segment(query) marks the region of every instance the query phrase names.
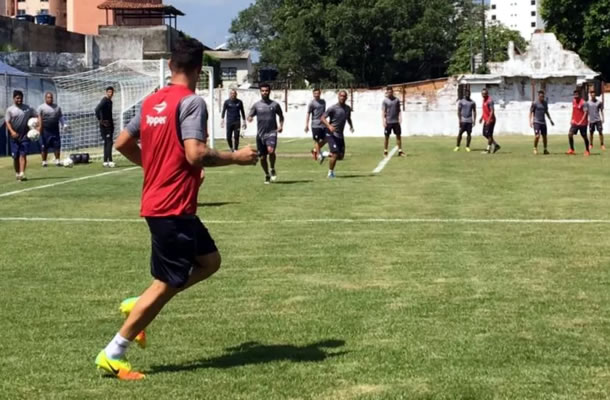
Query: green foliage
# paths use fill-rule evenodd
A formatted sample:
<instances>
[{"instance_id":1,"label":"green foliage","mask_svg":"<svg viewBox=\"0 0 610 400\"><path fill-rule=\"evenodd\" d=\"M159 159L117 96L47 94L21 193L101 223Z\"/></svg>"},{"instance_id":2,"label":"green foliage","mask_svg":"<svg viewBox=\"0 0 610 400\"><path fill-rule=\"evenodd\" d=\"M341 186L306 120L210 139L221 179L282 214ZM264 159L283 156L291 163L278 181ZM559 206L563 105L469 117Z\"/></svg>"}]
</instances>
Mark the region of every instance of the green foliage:
<instances>
[{"instance_id":1,"label":"green foliage","mask_svg":"<svg viewBox=\"0 0 610 400\"><path fill-rule=\"evenodd\" d=\"M214 68L214 81L216 85L217 86L221 84L222 82L221 68L221 64L220 60L208 54L204 53L203 60L203 65L206 66L210 66Z\"/></svg>"},{"instance_id":2,"label":"green foliage","mask_svg":"<svg viewBox=\"0 0 610 400\"><path fill-rule=\"evenodd\" d=\"M500 62L508 60L507 48L510 41L514 42L516 47L524 52L528 43L523 38L518 31L511 30L502 25L496 24L487 27L486 34L487 42L487 60L490 62ZM475 26L464 30L457 35L459 46L452 56L448 73L454 75L466 73L470 73L470 67L471 45L473 54L481 53L482 29L479 23L479 26Z\"/></svg>"},{"instance_id":3,"label":"green foliage","mask_svg":"<svg viewBox=\"0 0 610 400\"><path fill-rule=\"evenodd\" d=\"M589 66L596 70L601 72L606 80L610 80L610 0L544 0L542 4L542 16L547 22L547 30L556 34L558 38L567 49L578 52Z\"/></svg>"},{"instance_id":4,"label":"green foliage","mask_svg":"<svg viewBox=\"0 0 610 400\"><path fill-rule=\"evenodd\" d=\"M261 52L261 63L274 65L278 68L281 78L288 78L292 81L326 82L330 81L338 83L378 85L387 83L438 77L446 74L450 56L456 48L455 38L468 21L473 5L472 0L432 0L424 2L417 0L257 0L248 8L242 11L232 24L230 46L235 49L254 48Z\"/></svg>"}]
</instances>

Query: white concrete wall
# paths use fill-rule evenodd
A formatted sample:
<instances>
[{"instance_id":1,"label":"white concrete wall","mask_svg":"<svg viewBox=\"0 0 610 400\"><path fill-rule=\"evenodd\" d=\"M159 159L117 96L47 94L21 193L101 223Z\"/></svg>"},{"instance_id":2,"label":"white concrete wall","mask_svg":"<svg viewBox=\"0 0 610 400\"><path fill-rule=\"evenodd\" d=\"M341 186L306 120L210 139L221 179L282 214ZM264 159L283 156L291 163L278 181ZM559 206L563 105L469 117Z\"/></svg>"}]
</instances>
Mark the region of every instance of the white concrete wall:
<instances>
[{"instance_id":1,"label":"white concrete wall","mask_svg":"<svg viewBox=\"0 0 610 400\"><path fill-rule=\"evenodd\" d=\"M435 94L421 95L408 95L406 101L406 110L403 114L403 133L408 136L454 136L458 130L457 107L456 103L458 88L455 81L451 81L448 85ZM524 82L520 77L507 80L506 85L489 87L490 94L496 103L497 123L495 132L499 135L532 135L532 130L529 126L529 112L532 100L532 89L529 79ZM356 130L353 136L366 137L379 137L383 135L381 120L381 104L384 97L384 90L368 90L364 91L354 91L352 119ZM549 103L550 113L556 124L553 128L549 123L549 134L563 135L568 132L571 116L571 100L575 83L573 79L558 79L549 80L545 86ZM272 98L278 102L284 111L286 119L284 137L310 137L304 131L306 108L312 97L311 90L289 90L288 95L288 110L285 105L285 91L272 91ZM228 90L220 89L215 91L217 117L215 135L220 138L224 137L224 130L220 128L220 120L219 116L222 104L228 97ZM238 90L238 96L244 103L247 114L253 104L260 99L258 88L250 90ZM471 86L473 100L477 103L477 113L480 118L482 100L480 93L482 86ZM329 106L337 102L337 91L323 91L323 96ZM255 126L250 126L245 135L254 135L256 131ZM480 135L482 128L477 124L475 134ZM401 99L400 91L395 94ZM348 99L348 105L353 103ZM536 91L541 87L537 86Z\"/></svg>"},{"instance_id":2,"label":"white concrete wall","mask_svg":"<svg viewBox=\"0 0 610 400\"><path fill-rule=\"evenodd\" d=\"M536 0L533 6L531 0L491 0L490 4L490 8L487 14L487 18L490 23L499 22L511 29L518 30L525 39L529 41L531 36L535 30L544 28L544 22L540 16L540 7L542 0ZM534 23L535 27L531 27L532 23ZM535 16L530 15L535 12ZM495 21L492 17L495 16Z\"/></svg>"}]
</instances>

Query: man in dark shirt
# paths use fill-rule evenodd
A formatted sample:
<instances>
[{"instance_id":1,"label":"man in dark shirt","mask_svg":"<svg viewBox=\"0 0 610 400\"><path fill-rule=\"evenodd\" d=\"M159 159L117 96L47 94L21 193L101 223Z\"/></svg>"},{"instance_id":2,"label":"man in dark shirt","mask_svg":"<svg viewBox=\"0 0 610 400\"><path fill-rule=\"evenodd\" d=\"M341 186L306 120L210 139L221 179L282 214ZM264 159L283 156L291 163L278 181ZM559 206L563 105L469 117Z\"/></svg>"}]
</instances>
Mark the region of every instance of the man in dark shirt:
<instances>
[{"instance_id":1,"label":"man in dark shirt","mask_svg":"<svg viewBox=\"0 0 610 400\"><path fill-rule=\"evenodd\" d=\"M329 108L322 116L321 121L326 127L330 133L327 137L327 141L329 145L331 153L329 164L328 178L335 178L334 170L337 160L344 160L345 149L344 130L347 122L353 134L354 130L351 118L351 107L345 103L348 96L346 91L342 90L338 96L338 103Z\"/></svg>"},{"instance_id":2,"label":"man in dark shirt","mask_svg":"<svg viewBox=\"0 0 610 400\"><path fill-rule=\"evenodd\" d=\"M114 88L110 86L106 88L106 94L95 109L95 115L99 122L101 135L104 142L104 159L103 166L113 168L115 165L112 159L112 153L114 129L113 114L113 109L112 98L114 94Z\"/></svg>"},{"instance_id":3,"label":"man in dark shirt","mask_svg":"<svg viewBox=\"0 0 610 400\"><path fill-rule=\"evenodd\" d=\"M544 150L544 154L546 155L550 154L547 148L548 143L547 140L547 132L546 117L548 117L552 125L555 125L549 113L548 104L545 98L545 92L541 89L538 93L538 101L532 103L530 111L530 125L534 130L535 134L534 147L534 154L538 155L538 145L540 137L542 135Z\"/></svg>"},{"instance_id":4,"label":"man in dark shirt","mask_svg":"<svg viewBox=\"0 0 610 400\"><path fill-rule=\"evenodd\" d=\"M601 149L604 150L606 149L604 143L603 130L604 116L603 107L603 103L597 99L595 90L590 91L590 100L586 104L589 115L590 146L591 150L593 147L594 134L597 129L597 133L598 131L600 141Z\"/></svg>"},{"instance_id":5,"label":"man in dark shirt","mask_svg":"<svg viewBox=\"0 0 610 400\"><path fill-rule=\"evenodd\" d=\"M235 89L232 89L230 93L230 98L224 102L221 116L222 120L221 125L225 126L225 115L226 117L226 135L227 143L231 151L235 151L239 149L240 129L242 126L241 122L243 121L243 128L246 129L246 118L243 103L240 99L237 98L237 93Z\"/></svg>"},{"instance_id":6,"label":"man in dark shirt","mask_svg":"<svg viewBox=\"0 0 610 400\"><path fill-rule=\"evenodd\" d=\"M470 147L472 136L471 136L474 124L476 123L476 103L471 99L469 91L466 91L465 96L458 103L458 110L459 132L457 138L457 144L454 149L454 153L460 151L460 149L463 133L467 132L467 142L465 148L466 152L470 152Z\"/></svg>"}]
</instances>

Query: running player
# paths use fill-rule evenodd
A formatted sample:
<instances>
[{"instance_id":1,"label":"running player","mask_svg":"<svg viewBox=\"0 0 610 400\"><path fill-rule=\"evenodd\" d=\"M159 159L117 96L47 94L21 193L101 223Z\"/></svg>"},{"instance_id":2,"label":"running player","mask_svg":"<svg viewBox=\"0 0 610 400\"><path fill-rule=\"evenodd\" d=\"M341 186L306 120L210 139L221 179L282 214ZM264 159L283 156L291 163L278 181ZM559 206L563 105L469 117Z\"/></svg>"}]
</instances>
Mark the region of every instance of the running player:
<instances>
[{"instance_id":1,"label":"running player","mask_svg":"<svg viewBox=\"0 0 610 400\"><path fill-rule=\"evenodd\" d=\"M26 136L29 129L28 124L29 119L37 116L35 110L23 103L23 92L16 90L13 93L13 105L7 108L5 117L6 125L10 138L11 153L13 160L14 168L16 175L16 180L21 181L27 181L25 173L27 166L27 157L30 147L30 139Z\"/></svg>"},{"instance_id":2,"label":"running player","mask_svg":"<svg viewBox=\"0 0 610 400\"><path fill-rule=\"evenodd\" d=\"M467 142L465 148L466 152L470 152L471 136L474 124L476 123L476 104L470 97L470 92L466 91L463 98L458 101L458 111L459 131L457 139L457 145L453 152L458 152L460 149L463 133L467 132Z\"/></svg>"},{"instance_id":3,"label":"running player","mask_svg":"<svg viewBox=\"0 0 610 400\"><path fill-rule=\"evenodd\" d=\"M547 116L550 122L554 127L554 123L549 112L548 103L545 98L545 92L541 89L538 93L538 100L531 105L529 119L530 127L534 129L535 136L534 143L534 154L538 155L538 145L540 137L542 136L544 149L544 154L546 155L550 154L548 150L547 131L546 118Z\"/></svg>"},{"instance_id":4,"label":"running player","mask_svg":"<svg viewBox=\"0 0 610 400\"><path fill-rule=\"evenodd\" d=\"M348 96L346 90L341 90L338 96L338 103L330 107L323 115L321 120L330 133L327 137L327 141L329 145L331 154L330 156L328 178L335 178L334 170L337 160L343 160L345 153L344 129L347 121L353 134L354 130L353 124L351 118L351 107L345 103Z\"/></svg>"},{"instance_id":5,"label":"running player","mask_svg":"<svg viewBox=\"0 0 610 400\"><path fill-rule=\"evenodd\" d=\"M321 121L322 116L326 110L326 103L324 99L321 99L321 90L317 88L313 90L313 95L314 99L309 103L307 110L305 128L305 132L309 133L309 123L311 118L311 127L314 146L312 153L313 159L322 162L325 158L320 149L326 144L326 139L327 133L326 129Z\"/></svg>"},{"instance_id":6,"label":"running player","mask_svg":"<svg viewBox=\"0 0 610 400\"><path fill-rule=\"evenodd\" d=\"M570 149L565 153L568 155L575 155L573 136L578 133L582 136L585 146L584 156L590 156L589 143L587 136L587 131L588 113L586 103L581 97L579 90L574 90L574 97L572 103L572 114L571 125L569 133L569 141Z\"/></svg>"},{"instance_id":7,"label":"running player","mask_svg":"<svg viewBox=\"0 0 610 400\"><path fill-rule=\"evenodd\" d=\"M483 89L482 92L483 101L482 112L482 116L479 123L483 124L483 136L488 140L487 149L482 153L487 154L495 153L501 149L501 146L493 138L496 121L495 108L493 100L490 96L487 89Z\"/></svg>"},{"instance_id":8,"label":"running player","mask_svg":"<svg viewBox=\"0 0 610 400\"><path fill-rule=\"evenodd\" d=\"M151 272L154 279L151 285L140 297L128 299L121 303L121 311L128 316L119 331L104 349L100 351L95 361L96 366L122 380L138 380L144 378L144 374L134 371L125 356L128 347L155 318L167 303L177 294L210 277L220 268L221 258L214 241L206 228L196 215L200 178L202 167L218 167L232 164L243 165L254 165L257 159L254 151L248 147L234 153L217 151L204 144L207 136L207 111L205 101L194 93L202 67L203 45L195 39L181 39L174 47L170 60L171 84L144 100L141 112L130 122L117 139L116 149L135 164L142 166L144 178L141 205L141 216L146 219L152 237Z\"/></svg>"},{"instance_id":9,"label":"running player","mask_svg":"<svg viewBox=\"0 0 610 400\"><path fill-rule=\"evenodd\" d=\"M402 149L401 133L402 117L400 100L395 97L394 96L393 88L389 86L386 89L386 97L382 103L382 119L384 130L384 157L388 157L389 138L393 131L396 137L396 141L399 151L397 156L406 156Z\"/></svg>"},{"instance_id":10,"label":"running player","mask_svg":"<svg viewBox=\"0 0 610 400\"><path fill-rule=\"evenodd\" d=\"M603 131L604 118L603 103L597 99L595 90L590 91L590 99L587 103L587 109L589 117L590 146L590 149L593 149L594 134L597 129L600 141L601 149L605 150Z\"/></svg>"},{"instance_id":11,"label":"running player","mask_svg":"<svg viewBox=\"0 0 610 400\"><path fill-rule=\"evenodd\" d=\"M104 143L104 151L103 166L113 168L115 167L112 157L112 151L114 130L113 111L113 104L112 99L114 95L114 88L110 86L106 88L106 93L98 105L95 110L95 114L99 122L101 136Z\"/></svg>"},{"instance_id":12,"label":"running player","mask_svg":"<svg viewBox=\"0 0 610 400\"><path fill-rule=\"evenodd\" d=\"M270 99L271 90L269 84L260 84L260 91L262 99L253 105L248 117L248 122L252 122L255 115L257 119L257 150L261 161L261 165L265 175L265 184L277 181L277 175L275 170L277 139L277 135L283 131L284 117L280 105L276 102ZM279 117L279 128L275 116Z\"/></svg>"},{"instance_id":13,"label":"running player","mask_svg":"<svg viewBox=\"0 0 610 400\"><path fill-rule=\"evenodd\" d=\"M233 88L230 93L230 98L224 102L221 118L222 118L221 124L224 128L225 122L225 114L226 116L226 137L228 145L231 151L239 150L240 128L246 129L246 118L243 103L240 99L237 98L237 91ZM242 124L242 119L243 121L243 127Z\"/></svg>"},{"instance_id":14,"label":"running player","mask_svg":"<svg viewBox=\"0 0 610 400\"><path fill-rule=\"evenodd\" d=\"M38 107L39 125L41 128L41 138L40 136L41 149L42 167L47 167L48 165L47 161L48 151L53 149L55 158L54 162L56 166L61 166L60 155L61 144L60 131L60 125L63 121L62 109L56 104L54 104L54 95L50 92L45 93L45 103L44 103Z\"/></svg>"}]
</instances>

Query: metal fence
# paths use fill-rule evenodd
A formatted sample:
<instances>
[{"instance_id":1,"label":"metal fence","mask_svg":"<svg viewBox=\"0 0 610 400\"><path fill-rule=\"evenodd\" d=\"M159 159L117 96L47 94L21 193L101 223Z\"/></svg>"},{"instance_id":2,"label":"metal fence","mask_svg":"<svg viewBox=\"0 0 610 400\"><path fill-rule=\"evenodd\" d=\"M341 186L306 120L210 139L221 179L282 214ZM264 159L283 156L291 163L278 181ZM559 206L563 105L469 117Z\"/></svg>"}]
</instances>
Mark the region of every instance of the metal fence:
<instances>
[{"instance_id":1,"label":"metal fence","mask_svg":"<svg viewBox=\"0 0 610 400\"><path fill-rule=\"evenodd\" d=\"M51 78L31 76L24 76L5 74L0 74L0 156L4 156L9 155L9 146L7 132L4 117L7 108L13 104L12 94L14 90L21 90L24 94L24 103L36 108L44 102L44 93L49 92L56 93L55 86Z\"/></svg>"}]
</instances>

